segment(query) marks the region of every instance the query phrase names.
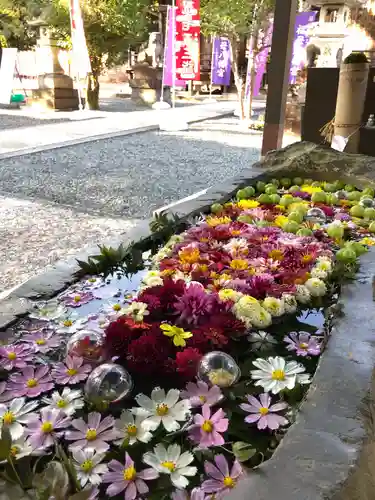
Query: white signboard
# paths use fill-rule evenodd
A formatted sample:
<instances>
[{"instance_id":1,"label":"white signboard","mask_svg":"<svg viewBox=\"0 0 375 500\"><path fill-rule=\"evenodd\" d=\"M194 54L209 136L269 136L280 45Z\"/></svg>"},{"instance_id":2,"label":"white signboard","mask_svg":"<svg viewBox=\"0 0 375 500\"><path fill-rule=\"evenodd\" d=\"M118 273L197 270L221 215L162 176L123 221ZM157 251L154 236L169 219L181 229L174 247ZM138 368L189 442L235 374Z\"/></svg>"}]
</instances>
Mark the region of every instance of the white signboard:
<instances>
[{"instance_id":1,"label":"white signboard","mask_svg":"<svg viewBox=\"0 0 375 500\"><path fill-rule=\"evenodd\" d=\"M17 53L17 48L3 48L0 69L0 104L10 104L11 97L13 88L13 79L15 70Z\"/></svg>"},{"instance_id":2,"label":"white signboard","mask_svg":"<svg viewBox=\"0 0 375 500\"><path fill-rule=\"evenodd\" d=\"M332 140L331 147L331 148L341 152L343 152L348 142L348 139L350 138L345 138L341 136L334 136Z\"/></svg>"}]
</instances>

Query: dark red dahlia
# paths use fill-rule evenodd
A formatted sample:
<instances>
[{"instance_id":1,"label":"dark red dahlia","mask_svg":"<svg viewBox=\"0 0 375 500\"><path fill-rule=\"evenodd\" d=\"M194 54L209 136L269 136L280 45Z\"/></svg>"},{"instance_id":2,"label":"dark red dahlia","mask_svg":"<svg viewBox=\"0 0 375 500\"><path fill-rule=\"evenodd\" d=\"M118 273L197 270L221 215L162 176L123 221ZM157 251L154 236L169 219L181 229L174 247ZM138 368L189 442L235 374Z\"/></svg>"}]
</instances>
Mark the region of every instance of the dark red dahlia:
<instances>
[{"instance_id":1,"label":"dark red dahlia","mask_svg":"<svg viewBox=\"0 0 375 500\"><path fill-rule=\"evenodd\" d=\"M181 352L176 353L176 362L177 372L187 379L193 379L197 374L197 369L199 362L202 357L202 353L197 349L188 347Z\"/></svg>"},{"instance_id":2,"label":"dark red dahlia","mask_svg":"<svg viewBox=\"0 0 375 500\"><path fill-rule=\"evenodd\" d=\"M136 339L146 331L149 327L149 325L142 323L136 323L130 318L126 316L121 316L115 321L109 324L105 331L104 344L104 349L108 356L112 357L117 356L124 358L126 354L129 343Z\"/></svg>"},{"instance_id":3,"label":"dark red dahlia","mask_svg":"<svg viewBox=\"0 0 375 500\"><path fill-rule=\"evenodd\" d=\"M234 337L242 335L245 332L246 328L243 322L239 320L230 312L222 312L211 317L209 324L204 326L214 328L220 327L223 331L226 336L230 337Z\"/></svg>"},{"instance_id":4,"label":"dark red dahlia","mask_svg":"<svg viewBox=\"0 0 375 500\"><path fill-rule=\"evenodd\" d=\"M182 280L175 281L169 277L163 279L163 285L160 285L148 288L139 295L138 300L149 304L150 300L149 296L154 296L153 302L156 307L156 298L161 306L153 310L164 314L170 314L175 312L174 305L179 297L180 297L186 292L186 283Z\"/></svg>"}]
</instances>

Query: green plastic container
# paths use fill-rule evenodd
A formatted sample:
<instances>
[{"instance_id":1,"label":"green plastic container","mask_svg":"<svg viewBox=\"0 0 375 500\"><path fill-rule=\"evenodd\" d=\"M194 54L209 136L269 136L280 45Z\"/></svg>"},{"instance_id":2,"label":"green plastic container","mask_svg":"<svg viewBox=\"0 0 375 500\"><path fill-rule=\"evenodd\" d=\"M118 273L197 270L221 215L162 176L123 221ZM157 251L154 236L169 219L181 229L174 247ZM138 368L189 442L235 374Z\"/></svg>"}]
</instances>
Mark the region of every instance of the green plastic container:
<instances>
[{"instance_id":1,"label":"green plastic container","mask_svg":"<svg viewBox=\"0 0 375 500\"><path fill-rule=\"evenodd\" d=\"M20 103L25 101L25 96L22 94L13 94L11 97L11 103Z\"/></svg>"}]
</instances>

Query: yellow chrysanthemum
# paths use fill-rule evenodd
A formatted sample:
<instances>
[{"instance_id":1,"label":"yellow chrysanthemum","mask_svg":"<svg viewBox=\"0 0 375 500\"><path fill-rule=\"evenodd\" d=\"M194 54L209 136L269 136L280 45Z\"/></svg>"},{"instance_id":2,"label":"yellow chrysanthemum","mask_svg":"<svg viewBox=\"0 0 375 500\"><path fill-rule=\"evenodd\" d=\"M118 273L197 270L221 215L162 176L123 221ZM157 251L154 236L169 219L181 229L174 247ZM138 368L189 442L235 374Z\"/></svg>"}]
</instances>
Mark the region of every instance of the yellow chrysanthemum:
<instances>
[{"instance_id":1,"label":"yellow chrysanthemum","mask_svg":"<svg viewBox=\"0 0 375 500\"><path fill-rule=\"evenodd\" d=\"M245 270L247 269L249 264L248 263L246 260L242 259L233 259L230 264L230 267L235 270Z\"/></svg>"},{"instance_id":2,"label":"yellow chrysanthemum","mask_svg":"<svg viewBox=\"0 0 375 500\"><path fill-rule=\"evenodd\" d=\"M226 216L222 217L210 217L210 216L206 218L206 223L211 227L215 227L219 225L228 224L231 222L231 218Z\"/></svg>"},{"instance_id":3,"label":"yellow chrysanthemum","mask_svg":"<svg viewBox=\"0 0 375 500\"><path fill-rule=\"evenodd\" d=\"M221 289L218 294L221 301L222 300L224 302L229 300L231 301L235 301L243 295L241 293L236 291L232 289Z\"/></svg>"},{"instance_id":4,"label":"yellow chrysanthemum","mask_svg":"<svg viewBox=\"0 0 375 500\"><path fill-rule=\"evenodd\" d=\"M375 240L374 238L367 237L363 238L360 242L361 244L370 246L374 246L375 244Z\"/></svg>"},{"instance_id":5,"label":"yellow chrysanthemum","mask_svg":"<svg viewBox=\"0 0 375 500\"><path fill-rule=\"evenodd\" d=\"M287 208L281 205L275 205L275 207L278 211L283 212L284 212L288 209Z\"/></svg>"},{"instance_id":6,"label":"yellow chrysanthemum","mask_svg":"<svg viewBox=\"0 0 375 500\"><path fill-rule=\"evenodd\" d=\"M288 222L288 218L286 216L280 215L276 217L274 221L275 225L281 228L282 226Z\"/></svg>"},{"instance_id":7,"label":"yellow chrysanthemum","mask_svg":"<svg viewBox=\"0 0 375 500\"><path fill-rule=\"evenodd\" d=\"M301 187L301 191L306 192L310 194L312 194L316 192L320 192L324 190L320 187L317 187L309 185L304 185Z\"/></svg>"},{"instance_id":8,"label":"yellow chrysanthemum","mask_svg":"<svg viewBox=\"0 0 375 500\"><path fill-rule=\"evenodd\" d=\"M237 204L239 208L243 209L243 210L255 208L259 206L260 204L258 201L254 200L240 200Z\"/></svg>"},{"instance_id":9,"label":"yellow chrysanthemum","mask_svg":"<svg viewBox=\"0 0 375 500\"><path fill-rule=\"evenodd\" d=\"M161 323L160 328L163 332L163 334L169 337L173 338L173 342L176 347L185 347L187 342L184 340L190 338L194 335L190 332L187 332L181 328L171 325L166 324L162 324Z\"/></svg>"},{"instance_id":10,"label":"yellow chrysanthemum","mask_svg":"<svg viewBox=\"0 0 375 500\"><path fill-rule=\"evenodd\" d=\"M179 255L179 259L182 264L193 264L199 261L200 257L200 253L198 248L194 247L186 247L182 249L181 249L178 254Z\"/></svg>"},{"instance_id":11,"label":"yellow chrysanthemum","mask_svg":"<svg viewBox=\"0 0 375 500\"><path fill-rule=\"evenodd\" d=\"M271 259L275 260L282 261L284 257L284 252L281 250L277 249L273 249L268 253L268 257Z\"/></svg>"}]
</instances>

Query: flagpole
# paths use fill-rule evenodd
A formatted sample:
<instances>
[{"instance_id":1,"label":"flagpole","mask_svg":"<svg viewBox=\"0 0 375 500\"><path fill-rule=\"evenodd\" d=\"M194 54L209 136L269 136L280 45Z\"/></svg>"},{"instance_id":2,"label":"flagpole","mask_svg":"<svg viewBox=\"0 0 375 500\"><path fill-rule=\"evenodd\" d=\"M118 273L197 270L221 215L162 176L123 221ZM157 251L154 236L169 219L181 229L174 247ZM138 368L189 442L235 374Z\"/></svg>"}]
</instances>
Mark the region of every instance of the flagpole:
<instances>
[{"instance_id":1,"label":"flagpole","mask_svg":"<svg viewBox=\"0 0 375 500\"><path fill-rule=\"evenodd\" d=\"M169 50L168 44L169 38L169 27L171 11L171 7L168 5L167 11L166 24L164 48L163 59L162 75L161 92L159 101L156 101L152 106L153 109L158 110L169 109L170 105L164 101L165 77L167 59L167 55Z\"/></svg>"}]
</instances>

